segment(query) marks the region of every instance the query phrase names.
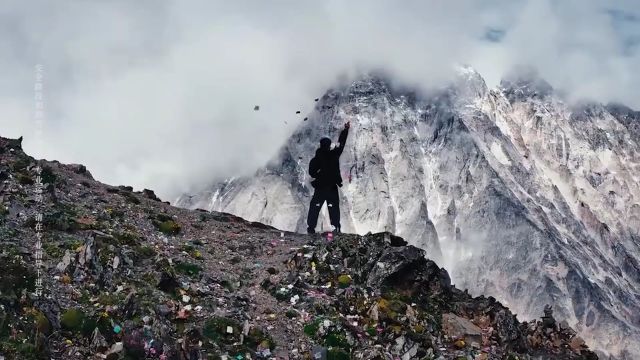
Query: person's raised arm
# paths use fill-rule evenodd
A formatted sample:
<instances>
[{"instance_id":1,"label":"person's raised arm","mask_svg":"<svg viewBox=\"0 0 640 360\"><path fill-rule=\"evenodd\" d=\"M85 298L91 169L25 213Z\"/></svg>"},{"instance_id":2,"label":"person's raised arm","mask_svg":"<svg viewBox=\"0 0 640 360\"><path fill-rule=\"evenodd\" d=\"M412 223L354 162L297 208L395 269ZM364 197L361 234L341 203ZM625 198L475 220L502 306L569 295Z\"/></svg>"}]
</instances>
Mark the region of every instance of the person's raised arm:
<instances>
[{"instance_id":1,"label":"person's raised arm","mask_svg":"<svg viewBox=\"0 0 640 360\"><path fill-rule=\"evenodd\" d=\"M348 133L350 126L350 122L347 122L344 127L344 128L341 132L338 139L339 145L335 150L339 156L343 151L345 146Z\"/></svg>"}]
</instances>

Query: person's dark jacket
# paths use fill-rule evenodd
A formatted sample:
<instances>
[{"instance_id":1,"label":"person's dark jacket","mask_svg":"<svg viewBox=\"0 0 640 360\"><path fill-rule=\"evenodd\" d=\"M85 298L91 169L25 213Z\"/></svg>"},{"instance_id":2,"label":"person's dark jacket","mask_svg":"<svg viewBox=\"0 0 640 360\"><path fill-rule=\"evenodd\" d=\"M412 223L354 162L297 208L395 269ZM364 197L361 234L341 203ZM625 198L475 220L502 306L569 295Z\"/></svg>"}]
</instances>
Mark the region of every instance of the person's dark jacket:
<instances>
[{"instance_id":1,"label":"person's dark jacket","mask_svg":"<svg viewBox=\"0 0 640 360\"><path fill-rule=\"evenodd\" d=\"M340 134L338 141L340 145L332 149L325 149L321 148L317 149L315 157L310 161L309 168L309 175L315 179L311 183L315 188L322 187L328 187L336 185L342 187L342 179L340 171L339 158L343 151L348 134L348 129L343 129Z\"/></svg>"}]
</instances>

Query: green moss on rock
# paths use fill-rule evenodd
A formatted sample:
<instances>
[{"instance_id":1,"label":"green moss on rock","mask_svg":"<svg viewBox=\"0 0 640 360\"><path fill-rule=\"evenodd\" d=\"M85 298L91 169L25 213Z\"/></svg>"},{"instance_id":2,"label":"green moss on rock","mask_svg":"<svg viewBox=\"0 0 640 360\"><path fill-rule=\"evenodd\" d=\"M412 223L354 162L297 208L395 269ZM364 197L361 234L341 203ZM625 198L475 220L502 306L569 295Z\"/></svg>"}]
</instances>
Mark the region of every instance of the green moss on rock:
<instances>
[{"instance_id":1,"label":"green moss on rock","mask_svg":"<svg viewBox=\"0 0 640 360\"><path fill-rule=\"evenodd\" d=\"M189 263L185 262L178 262L175 266L175 270L179 273L180 273L191 276L195 276L199 275L202 270L202 267L196 264Z\"/></svg>"},{"instance_id":2,"label":"green moss on rock","mask_svg":"<svg viewBox=\"0 0 640 360\"><path fill-rule=\"evenodd\" d=\"M102 305L114 305L119 303L124 300L122 297L117 294L113 293L104 293L99 295L98 299L98 303Z\"/></svg>"},{"instance_id":3,"label":"green moss on rock","mask_svg":"<svg viewBox=\"0 0 640 360\"><path fill-rule=\"evenodd\" d=\"M114 236L118 245L128 245L130 246L135 245L141 241L141 237L136 233L131 231L125 230L126 231L115 233Z\"/></svg>"},{"instance_id":4,"label":"green moss on rock","mask_svg":"<svg viewBox=\"0 0 640 360\"><path fill-rule=\"evenodd\" d=\"M34 315L34 319L35 325L36 330L40 332L45 334L49 333L49 332L51 328L50 323L46 316L41 312L40 311L36 311Z\"/></svg>"},{"instance_id":5,"label":"green moss on rock","mask_svg":"<svg viewBox=\"0 0 640 360\"><path fill-rule=\"evenodd\" d=\"M332 348L334 349L329 349L327 352L327 360L350 360L351 358L349 354L343 350L342 349L338 349Z\"/></svg>"},{"instance_id":6,"label":"green moss on rock","mask_svg":"<svg viewBox=\"0 0 640 360\"><path fill-rule=\"evenodd\" d=\"M217 317L217 316L205 322L202 332L203 336L215 342L233 342L235 337L239 336L241 328L239 323L235 320L223 317ZM230 327L232 332L230 333L227 332L228 327Z\"/></svg>"},{"instance_id":7,"label":"green moss on rock","mask_svg":"<svg viewBox=\"0 0 640 360\"><path fill-rule=\"evenodd\" d=\"M65 311L62 315L60 321L61 326L68 331L77 332L81 330L85 317L84 313L79 309L72 308Z\"/></svg>"},{"instance_id":8,"label":"green moss on rock","mask_svg":"<svg viewBox=\"0 0 640 360\"><path fill-rule=\"evenodd\" d=\"M64 249L60 247L60 244L51 241L47 242L43 241L42 245L44 254L48 257L53 259L57 259L62 257L64 254Z\"/></svg>"},{"instance_id":9,"label":"green moss on rock","mask_svg":"<svg viewBox=\"0 0 640 360\"><path fill-rule=\"evenodd\" d=\"M75 219L78 217L78 213L73 205L65 204L58 204L53 212L48 213L44 214L43 223L47 229L57 230L66 232L78 230L78 225Z\"/></svg>"},{"instance_id":10,"label":"green moss on rock","mask_svg":"<svg viewBox=\"0 0 640 360\"><path fill-rule=\"evenodd\" d=\"M69 250L74 251L84 244L83 243L80 239L79 239L72 237L67 237L64 242L63 248Z\"/></svg>"},{"instance_id":11,"label":"green moss on rock","mask_svg":"<svg viewBox=\"0 0 640 360\"><path fill-rule=\"evenodd\" d=\"M18 182L19 183L23 185L32 185L34 184L34 180L33 179L30 175L23 173L18 173L16 178Z\"/></svg>"},{"instance_id":12,"label":"green moss on rock","mask_svg":"<svg viewBox=\"0 0 640 360\"><path fill-rule=\"evenodd\" d=\"M351 277L348 275L344 274L339 276L338 277L338 281L339 285L341 288L345 288L351 285L351 281L352 281Z\"/></svg>"},{"instance_id":13,"label":"green moss on rock","mask_svg":"<svg viewBox=\"0 0 640 360\"><path fill-rule=\"evenodd\" d=\"M323 319L320 318L316 319L310 323L304 326L303 330L306 335L313 338L317 333L319 329L321 321Z\"/></svg>"},{"instance_id":14,"label":"green moss on rock","mask_svg":"<svg viewBox=\"0 0 640 360\"><path fill-rule=\"evenodd\" d=\"M344 332L333 331L328 333L324 338L324 344L328 347L332 347L341 348L348 351L351 348L347 340L346 336Z\"/></svg>"},{"instance_id":15,"label":"green moss on rock","mask_svg":"<svg viewBox=\"0 0 640 360\"><path fill-rule=\"evenodd\" d=\"M178 223L173 220L167 220L156 225L159 231L165 234L170 235L176 235L181 232L181 227Z\"/></svg>"},{"instance_id":16,"label":"green moss on rock","mask_svg":"<svg viewBox=\"0 0 640 360\"><path fill-rule=\"evenodd\" d=\"M156 254L156 250L152 247L147 245L143 245L136 248L136 252L142 259L153 258Z\"/></svg>"}]
</instances>

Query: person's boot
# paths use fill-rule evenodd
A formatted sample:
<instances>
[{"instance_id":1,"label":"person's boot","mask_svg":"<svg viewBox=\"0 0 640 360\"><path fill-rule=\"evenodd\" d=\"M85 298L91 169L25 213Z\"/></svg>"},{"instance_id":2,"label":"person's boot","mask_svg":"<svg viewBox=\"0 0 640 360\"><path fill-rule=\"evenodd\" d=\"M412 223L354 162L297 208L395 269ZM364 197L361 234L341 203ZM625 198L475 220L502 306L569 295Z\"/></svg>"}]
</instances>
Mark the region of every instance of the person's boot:
<instances>
[{"instance_id":1,"label":"person's boot","mask_svg":"<svg viewBox=\"0 0 640 360\"><path fill-rule=\"evenodd\" d=\"M340 227L334 227L334 230L332 231L334 235L342 234L341 233Z\"/></svg>"},{"instance_id":2,"label":"person's boot","mask_svg":"<svg viewBox=\"0 0 640 360\"><path fill-rule=\"evenodd\" d=\"M315 234L315 229L307 228L307 234Z\"/></svg>"}]
</instances>

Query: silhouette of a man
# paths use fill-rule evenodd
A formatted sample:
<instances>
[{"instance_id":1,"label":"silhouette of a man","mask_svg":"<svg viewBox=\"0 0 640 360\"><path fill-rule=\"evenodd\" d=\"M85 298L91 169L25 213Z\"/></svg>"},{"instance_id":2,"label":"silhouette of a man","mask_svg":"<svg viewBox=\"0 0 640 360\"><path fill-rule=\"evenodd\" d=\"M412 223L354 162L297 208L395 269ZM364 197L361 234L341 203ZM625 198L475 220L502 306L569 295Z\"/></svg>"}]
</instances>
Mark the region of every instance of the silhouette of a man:
<instances>
[{"instance_id":1,"label":"silhouette of a man","mask_svg":"<svg viewBox=\"0 0 640 360\"><path fill-rule=\"evenodd\" d=\"M320 148L316 150L315 157L310 161L309 168L309 174L314 179L311 183L315 190L312 198L310 204L307 222L308 226L307 232L311 234L315 233L315 229L321 208L326 200L331 224L334 228L334 232L340 233L340 221L339 196L338 187L342 187L342 180L340 169L339 158L344 149L350 126L348 121L339 135L339 145L331 150L331 139L325 137L320 140Z\"/></svg>"}]
</instances>

